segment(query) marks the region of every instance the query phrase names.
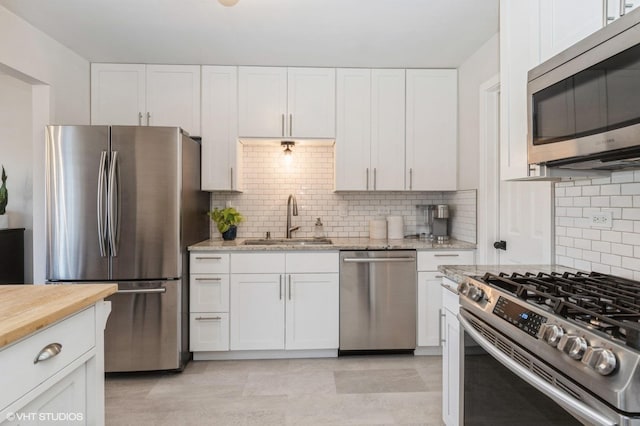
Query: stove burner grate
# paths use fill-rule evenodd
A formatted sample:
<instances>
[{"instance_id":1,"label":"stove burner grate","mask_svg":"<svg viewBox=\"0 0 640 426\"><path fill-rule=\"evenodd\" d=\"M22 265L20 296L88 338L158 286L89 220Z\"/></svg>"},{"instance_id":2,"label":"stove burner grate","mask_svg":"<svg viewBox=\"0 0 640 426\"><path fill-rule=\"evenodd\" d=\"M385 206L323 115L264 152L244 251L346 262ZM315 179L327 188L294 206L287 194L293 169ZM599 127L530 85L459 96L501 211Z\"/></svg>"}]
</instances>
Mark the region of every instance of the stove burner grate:
<instances>
[{"instance_id":1,"label":"stove burner grate","mask_svg":"<svg viewBox=\"0 0 640 426\"><path fill-rule=\"evenodd\" d=\"M521 299L549 310L567 319L571 319L583 324L587 327L603 332L617 339L623 340L627 345L640 350L640 282L614 276L594 272L588 273L581 272L575 273L528 273L496 274L487 273L480 279L490 285L508 292Z\"/></svg>"}]
</instances>

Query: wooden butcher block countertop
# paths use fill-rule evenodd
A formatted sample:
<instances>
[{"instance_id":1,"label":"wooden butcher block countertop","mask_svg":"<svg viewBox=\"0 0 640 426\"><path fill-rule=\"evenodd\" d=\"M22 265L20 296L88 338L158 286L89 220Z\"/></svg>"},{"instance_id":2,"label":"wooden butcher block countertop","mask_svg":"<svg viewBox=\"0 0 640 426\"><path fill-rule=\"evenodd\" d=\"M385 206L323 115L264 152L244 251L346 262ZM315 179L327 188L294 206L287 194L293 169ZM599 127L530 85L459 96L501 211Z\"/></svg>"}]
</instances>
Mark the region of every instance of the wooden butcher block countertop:
<instances>
[{"instance_id":1,"label":"wooden butcher block countertop","mask_svg":"<svg viewBox=\"0 0 640 426\"><path fill-rule=\"evenodd\" d=\"M0 348L10 344L89 306L117 291L117 284L68 284L66 285L0 285Z\"/></svg>"}]
</instances>

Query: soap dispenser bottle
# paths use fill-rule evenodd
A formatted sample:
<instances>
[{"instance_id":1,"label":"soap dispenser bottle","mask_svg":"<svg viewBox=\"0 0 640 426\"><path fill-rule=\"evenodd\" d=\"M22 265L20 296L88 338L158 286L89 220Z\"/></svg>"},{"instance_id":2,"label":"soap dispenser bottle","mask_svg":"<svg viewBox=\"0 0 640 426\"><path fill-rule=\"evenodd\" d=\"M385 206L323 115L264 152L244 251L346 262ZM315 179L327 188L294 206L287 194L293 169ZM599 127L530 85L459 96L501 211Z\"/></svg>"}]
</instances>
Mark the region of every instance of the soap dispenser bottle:
<instances>
[{"instance_id":1,"label":"soap dispenser bottle","mask_svg":"<svg viewBox=\"0 0 640 426\"><path fill-rule=\"evenodd\" d=\"M324 232L323 225L320 218L318 217L315 224L314 231L314 238L323 238L325 237Z\"/></svg>"}]
</instances>

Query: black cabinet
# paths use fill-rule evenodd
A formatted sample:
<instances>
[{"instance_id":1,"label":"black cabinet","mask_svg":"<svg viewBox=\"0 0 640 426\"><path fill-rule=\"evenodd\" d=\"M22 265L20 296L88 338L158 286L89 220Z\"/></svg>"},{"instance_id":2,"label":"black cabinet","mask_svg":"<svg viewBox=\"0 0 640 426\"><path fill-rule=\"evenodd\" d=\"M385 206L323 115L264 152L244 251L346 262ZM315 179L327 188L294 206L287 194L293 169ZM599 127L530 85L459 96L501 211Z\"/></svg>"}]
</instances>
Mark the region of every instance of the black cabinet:
<instances>
[{"instance_id":1,"label":"black cabinet","mask_svg":"<svg viewBox=\"0 0 640 426\"><path fill-rule=\"evenodd\" d=\"M12 229L0 229L0 284L24 284L24 228L14 228Z\"/></svg>"}]
</instances>

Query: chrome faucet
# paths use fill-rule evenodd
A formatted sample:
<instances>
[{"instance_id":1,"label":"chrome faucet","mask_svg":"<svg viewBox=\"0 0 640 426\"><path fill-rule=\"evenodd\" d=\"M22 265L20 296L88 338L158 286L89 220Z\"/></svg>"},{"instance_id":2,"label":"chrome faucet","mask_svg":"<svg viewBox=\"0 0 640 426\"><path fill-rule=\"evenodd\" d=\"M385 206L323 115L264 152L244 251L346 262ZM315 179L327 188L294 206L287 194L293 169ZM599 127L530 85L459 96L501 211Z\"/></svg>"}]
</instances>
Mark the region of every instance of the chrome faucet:
<instances>
[{"instance_id":1,"label":"chrome faucet","mask_svg":"<svg viewBox=\"0 0 640 426\"><path fill-rule=\"evenodd\" d=\"M299 226L291 227L291 220L292 216L298 216L298 211L296 199L294 195L290 194L287 201L287 209L286 232L286 237L287 239L291 238L292 232L298 230Z\"/></svg>"}]
</instances>

